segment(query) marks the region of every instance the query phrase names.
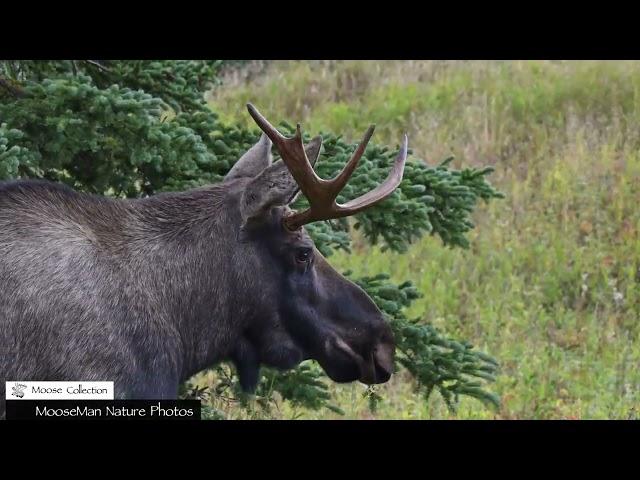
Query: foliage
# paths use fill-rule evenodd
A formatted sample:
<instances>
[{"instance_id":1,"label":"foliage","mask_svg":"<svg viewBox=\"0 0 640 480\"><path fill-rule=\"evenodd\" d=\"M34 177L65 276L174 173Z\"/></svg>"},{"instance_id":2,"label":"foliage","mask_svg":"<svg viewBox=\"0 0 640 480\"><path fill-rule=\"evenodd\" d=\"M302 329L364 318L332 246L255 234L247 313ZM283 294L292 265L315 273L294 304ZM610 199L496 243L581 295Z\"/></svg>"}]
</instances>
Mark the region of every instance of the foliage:
<instances>
[{"instance_id":1,"label":"foliage","mask_svg":"<svg viewBox=\"0 0 640 480\"><path fill-rule=\"evenodd\" d=\"M258 130L221 122L217 114L205 104L203 92L215 83L222 61L1 61L0 72L0 178L36 177L64 182L80 190L120 197L139 197L167 190L179 190L220 180L242 153L258 139ZM467 233L474 227L469 218L479 199L488 200L502 197L484 178L493 170L486 168L451 169L449 158L434 168L413 157L408 163L402 184L387 201L356 216L353 228L360 230L369 243L400 253L425 233L436 235L448 246L468 247ZM481 383L471 378L493 381L496 368L495 360L473 349L469 343L450 340L432 326L408 320L402 312L419 295L408 282L397 286L381 275L357 280L391 319L400 349L398 364L415 377L417 387L427 399L435 388L452 408L461 394L496 404L496 397L484 391ZM274 392L292 404L314 409L328 407L336 411L317 365L304 364L295 371L284 373L265 371L257 397L267 409ZM356 197L384 180L397 149L372 143L339 200ZM348 220L311 225L308 229L324 255L352 248ZM324 133L324 147L318 166L318 173L325 178L335 175L356 146L331 133ZM233 383L220 380L224 367L218 367L217 387L232 388ZM283 131L292 128L282 123Z\"/></svg>"},{"instance_id":2,"label":"foliage","mask_svg":"<svg viewBox=\"0 0 640 480\"><path fill-rule=\"evenodd\" d=\"M488 355L473 350L473 346L468 342L460 342L447 338L430 324L420 324L420 318L408 320L401 310L421 295L409 280L398 287L389 281L389 274L379 274L373 277L365 277L356 282L369 293L380 308L389 316L397 343L397 361L416 378L423 394L428 399L433 389L437 389L449 407L454 410L460 395L466 395L499 407L499 397L482 389L482 380L493 382L498 370L498 363Z\"/></svg>"},{"instance_id":3,"label":"foliage","mask_svg":"<svg viewBox=\"0 0 640 480\"><path fill-rule=\"evenodd\" d=\"M463 395L454 414L437 393L426 402L416 395L405 368L375 392L383 397L375 418L552 419L574 418L615 419L638 418L640 411L640 303L640 189L640 61L358 61L274 62L262 76L243 83L231 78L209 98L222 117L239 124L246 119L238 105L249 99L273 118L296 118L310 131L331 130L356 139L371 121L379 125L374 138L383 143L395 142L408 130L411 146L431 164L454 153L454 165L495 165L492 181L507 197L475 211L472 218L477 228L467 233L471 249L443 248L438 237L424 236L401 255L362 243L355 234L352 255L336 250L330 262L341 271L351 269L355 278L388 272L397 285L409 277L424 295L403 310L409 318L418 317L452 337L466 339L500 360L500 372L491 389L502 397L500 410L488 409L474 399ZM349 418L370 418L367 399L360 396L361 385L330 385L330 392ZM333 412L304 411L306 418L335 418ZM292 415L285 407L280 415Z\"/></svg>"}]
</instances>

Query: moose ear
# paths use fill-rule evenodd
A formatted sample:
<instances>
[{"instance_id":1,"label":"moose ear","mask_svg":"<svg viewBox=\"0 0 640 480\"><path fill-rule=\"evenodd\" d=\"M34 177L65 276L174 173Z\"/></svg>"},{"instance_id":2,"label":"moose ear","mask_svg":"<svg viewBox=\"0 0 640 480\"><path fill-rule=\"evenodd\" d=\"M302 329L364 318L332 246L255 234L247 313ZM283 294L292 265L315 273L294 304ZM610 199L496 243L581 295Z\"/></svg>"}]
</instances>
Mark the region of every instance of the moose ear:
<instances>
[{"instance_id":1,"label":"moose ear","mask_svg":"<svg viewBox=\"0 0 640 480\"><path fill-rule=\"evenodd\" d=\"M299 187L293 178L284 162L280 161L268 166L247 184L241 198L241 210L243 221L256 217L265 213L272 207L286 205L292 202L299 192ZM312 167L319 156L322 144L322 137L314 137L305 148L305 151Z\"/></svg>"},{"instance_id":2,"label":"moose ear","mask_svg":"<svg viewBox=\"0 0 640 480\"><path fill-rule=\"evenodd\" d=\"M305 150L307 157L309 160L311 165L314 166L319 156L321 149L323 140L321 136L316 136L306 145Z\"/></svg>"},{"instance_id":3,"label":"moose ear","mask_svg":"<svg viewBox=\"0 0 640 480\"><path fill-rule=\"evenodd\" d=\"M242 217L244 222L252 218L257 217L265 213L273 206L288 204L290 199L295 195L299 187L289 172L287 167L282 161L278 161L265 169L247 184L241 198L240 206Z\"/></svg>"},{"instance_id":4,"label":"moose ear","mask_svg":"<svg viewBox=\"0 0 640 480\"><path fill-rule=\"evenodd\" d=\"M257 143L252 147L238 160L227 174L224 180L246 177L254 177L261 172L272 163L271 149L272 143L264 132Z\"/></svg>"}]
</instances>

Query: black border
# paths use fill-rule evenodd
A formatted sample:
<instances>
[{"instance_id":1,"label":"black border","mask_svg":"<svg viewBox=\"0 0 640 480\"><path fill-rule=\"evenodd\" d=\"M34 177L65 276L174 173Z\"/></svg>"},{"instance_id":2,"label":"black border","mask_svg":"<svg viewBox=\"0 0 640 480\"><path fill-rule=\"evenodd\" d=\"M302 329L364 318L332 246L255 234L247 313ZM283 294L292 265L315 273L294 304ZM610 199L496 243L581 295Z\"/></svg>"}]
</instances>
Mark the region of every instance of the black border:
<instances>
[{"instance_id":1,"label":"black border","mask_svg":"<svg viewBox=\"0 0 640 480\"><path fill-rule=\"evenodd\" d=\"M612 457L620 466L637 457L640 421L367 421L355 420L333 421L235 421L157 422L102 422L80 421L56 422L0 422L0 438L10 441L7 446L23 450L37 441L40 448L79 452L84 449L90 453L105 452L104 447L111 448L114 457L144 450L156 453L152 459L140 454L140 461L163 462L166 455L176 458L181 453L192 466L186 469L199 476L216 467L202 462L209 458L225 463L232 462L225 454L240 455L243 460L234 466L238 471L255 466L258 458L271 459L273 472L289 465L281 462L299 460L309 468L316 463L351 461L364 468L369 461L380 465L410 462L422 464L426 475L430 476L432 467L442 466L453 471L470 466L478 470L507 469L507 463L515 458L526 459L513 474L519 476L547 461L554 460L577 468Z\"/></svg>"},{"instance_id":2,"label":"black border","mask_svg":"<svg viewBox=\"0 0 640 480\"><path fill-rule=\"evenodd\" d=\"M56 5L50 13L40 6L25 19L25 12L11 12L11 7L3 7L3 37L1 57L18 59L79 58L257 59L273 60L332 59L505 59L640 59L640 43L637 39L636 16L626 9L611 7L569 6L563 12L561 4L496 5L434 4L349 4L345 2L301 5L281 3L223 5L213 2L197 5L134 5L129 2L124 10L115 3L86 11L76 8L73 14Z\"/></svg>"}]
</instances>

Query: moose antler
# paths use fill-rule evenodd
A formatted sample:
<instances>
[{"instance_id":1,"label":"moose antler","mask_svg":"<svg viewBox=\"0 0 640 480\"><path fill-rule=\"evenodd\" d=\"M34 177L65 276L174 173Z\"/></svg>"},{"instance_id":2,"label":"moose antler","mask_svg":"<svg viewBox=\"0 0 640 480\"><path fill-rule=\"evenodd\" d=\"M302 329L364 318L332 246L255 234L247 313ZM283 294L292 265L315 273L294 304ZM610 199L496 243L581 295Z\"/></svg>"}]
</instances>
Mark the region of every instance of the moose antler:
<instances>
[{"instance_id":1,"label":"moose antler","mask_svg":"<svg viewBox=\"0 0 640 480\"><path fill-rule=\"evenodd\" d=\"M331 180L325 180L317 176L306 155L303 143L300 124L297 124L295 136L288 138L284 136L264 118L252 104L247 104L250 115L265 134L272 140L279 152L283 161L310 204L310 208L301 212L296 212L284 218L285 227L294 231L304 225L315 221L339 218L355 214L386 199L401 182L407 157L408 139L405 134L403 145L387 178L373 190L344 204L337 203L336 198L347 183L358 164L374 131L375 126L370 126L361 142L341 172Z\"/></svg>"}]
</instances>

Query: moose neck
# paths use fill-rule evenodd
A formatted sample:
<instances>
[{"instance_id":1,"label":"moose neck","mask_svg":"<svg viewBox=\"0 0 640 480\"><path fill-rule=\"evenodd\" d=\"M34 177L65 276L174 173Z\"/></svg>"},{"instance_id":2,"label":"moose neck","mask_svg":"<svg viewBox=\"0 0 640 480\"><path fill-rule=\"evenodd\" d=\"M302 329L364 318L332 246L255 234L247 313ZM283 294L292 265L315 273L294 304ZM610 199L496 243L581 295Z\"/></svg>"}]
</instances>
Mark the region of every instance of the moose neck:
<instances>
[{"instance_id":1,"label":"moose neck","mask_svg":"<svg viewBox=\"0 0 640 480\"><path fill-rule=\"evenodd\" d=\"M236 292L238 280L233 264L237 255L237 228L233 218L235 200L223 184L179 193L162 194L134 202L133 219L127 230L126 248L127 264L132 270L130 274L141 279L140 293L146 296L150 310L169 325L170 334L179 338L175 344L181 351L175 353L182 361L181 375L184 379L226 357L240 333L249 314L243 306L239 304Z\"/></svg>"}]
</instances>

